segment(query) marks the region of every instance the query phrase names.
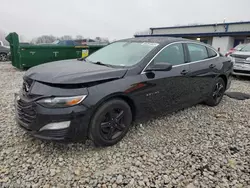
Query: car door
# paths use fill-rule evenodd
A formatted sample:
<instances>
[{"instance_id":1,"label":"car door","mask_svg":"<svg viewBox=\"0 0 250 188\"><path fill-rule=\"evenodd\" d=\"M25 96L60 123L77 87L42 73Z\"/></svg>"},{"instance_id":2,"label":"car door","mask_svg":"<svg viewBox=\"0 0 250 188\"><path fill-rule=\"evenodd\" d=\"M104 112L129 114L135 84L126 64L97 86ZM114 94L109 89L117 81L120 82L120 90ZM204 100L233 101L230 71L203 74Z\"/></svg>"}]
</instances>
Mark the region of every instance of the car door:
<instances>
[{"instance_id":1,"label":"car door","mask_svg":"<svg viewBox=\"0 0 250 188\"><path fill-rule=\"evenodd\" d=\"M166 112L173 111L177 109L184 108L189 103L188 98L190 91L190 85L188 75L189 69L189 65L185 64L186 58L184 51L183 44L181 43L176 43L167 46L160 51L145 69L141 74L143 82L146 85L141 92L141 95L138 95L138 101L140 101L139 105L147 111L154 112L159 111ZM168 63L172 64L172 69L168 71L146 71L156 63Z\"/></svg>"},{"instance_id":2,"label":"car door","mask_svg":"<svg viewBox=\"0 0 250 188\"><path fill-rule=\"evenodd\" d=\"M208 96L211 91L211 86L213 85L213 81L217 74L216 72L217 68L216 65L217 67L216 57L218 56L217 52L216 52L210 48L209 48L204 45L196 43L186 43L185 46L187 50L189 56L190 74L190 81L191 96L190 100L194 101L195 103L203 101Z\"/></svg>"}]
</instances>

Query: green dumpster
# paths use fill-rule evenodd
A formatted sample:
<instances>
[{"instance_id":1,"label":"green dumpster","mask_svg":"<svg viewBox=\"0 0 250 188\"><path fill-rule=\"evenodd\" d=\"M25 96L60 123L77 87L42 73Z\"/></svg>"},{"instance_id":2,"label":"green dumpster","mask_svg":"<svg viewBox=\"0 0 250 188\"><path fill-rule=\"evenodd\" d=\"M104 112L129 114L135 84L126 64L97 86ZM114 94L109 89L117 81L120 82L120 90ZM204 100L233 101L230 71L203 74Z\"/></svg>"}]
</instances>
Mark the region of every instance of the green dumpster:
<instances>
[{"instance_id":1,"label":"green dumpster","mask_svg":"<svg viewBox=\"0 0 250 188\"><path fill-rule=\"evenodd\" d=\"M18 34L14 32L15 33L10 33L6 38L6 39L10 44L11 57L12 65L17 68L21 69L25 69L41 64L59 60L74 59L88 56L90 54L105 46L106 44L101 45L77 46L70 46L48 45L25 45L19 44L19 39Z\"/></svg>"}]
</instances>

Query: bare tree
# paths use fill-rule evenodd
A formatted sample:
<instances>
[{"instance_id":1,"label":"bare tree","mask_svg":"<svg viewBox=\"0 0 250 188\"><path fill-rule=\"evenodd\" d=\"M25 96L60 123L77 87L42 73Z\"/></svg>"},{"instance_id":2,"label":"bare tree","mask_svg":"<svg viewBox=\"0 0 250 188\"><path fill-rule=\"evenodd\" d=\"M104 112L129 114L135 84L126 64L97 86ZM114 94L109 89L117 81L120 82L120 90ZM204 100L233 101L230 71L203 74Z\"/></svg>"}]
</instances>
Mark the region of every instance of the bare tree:
<instances>
[{"instance_id":1,"label":"bare tree","mask_svg":"<svg viewBox=\"0 0 250 188\"><path fill-rule=\"evenodd\" d=\"M81 35L77 35L76 38L76 39L80 39L78 40L83 39L85 38Z\"/></svg>"},{"instance_id":2,"label":"bare tree","mask_svg":"<svg viewBox=\"0 0 250 188\"><path fill-rule=\"evenodd\" d=\"M101 41L104 42L109 42L109 39L107 38L103 38L105 37L101 38Z\"/></svg>"},{"instance_id":3,"label":"bare tree","mask_svg":"<svg viewBox=\"0 0 250 188\"><path fill-rule=\"evenodd\" d=\"M73 39L72 36L68 35L65 35L61 37L60 36L60 40L72 40Z\"/></svg>"},{"instance_id":4,"label":"bare tree","mask_svg":"<svg viewBox=\"0 0 250 188\"><path fill-rule=\"evenodd\" d=\"M45 35L41 36L37 38L32 39L31 43L38 44L47 43L51 43L57 40L58 39L54 36L50 35Z\"/></svg>"},{"instance_id":5,"label":"bare tree","mask_svg":"<svg viewBox=\"0 0 250 188\"><path fill-rule=\"evenodd\" d=\"M96 37L95 40L97 41L101 41L101 37Z\"/></svg>"},{"instance_id":6,"label":"bare tree","mask_svg":"<svg viewBox=\"0 0 250 188\"><path fill-rule=\"evenodd\" d=\"M109 42L109 39L108 38L100 37L95 37L95 40L99 42Z\"/></svg>"}]
</instances>

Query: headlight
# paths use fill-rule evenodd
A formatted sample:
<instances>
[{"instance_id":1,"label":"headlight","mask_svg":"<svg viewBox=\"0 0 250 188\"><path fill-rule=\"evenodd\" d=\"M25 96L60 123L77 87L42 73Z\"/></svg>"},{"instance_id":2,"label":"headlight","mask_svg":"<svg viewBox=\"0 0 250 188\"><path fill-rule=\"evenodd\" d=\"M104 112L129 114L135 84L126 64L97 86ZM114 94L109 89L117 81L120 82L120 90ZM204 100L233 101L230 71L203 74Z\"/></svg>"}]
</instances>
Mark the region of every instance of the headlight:
<instances>
[{"instance_id":1,"label":"headlight","mask_svg":"<svg viewBox=\"0 0 250 188\"><path fill-rule=\"evenodd\" d=\"M66 97L59 97L45 98L37 101L39 104L45 107L52 108L60 108L73 106L78 104L82 102L87 96L88 95L84 95L82 96Z\"/></svg>"},{"instance_id":2,"label":"headlight","mask_svg":"<svg viewBox=\"0 0 250 188\"><path fill-rule=\"evenodd\" d=\"M250 62L250 58L249 56L246 60L249 64Z\"/></svg>"},{"instance_id":3,"label":"headlight","mask_svg":"<svg viewBox=\"0 0 250 188\"><path fill-rule=\"evenodd\" d=\"M235 63L235 58L229 55L228 57L230 58L234 65Z\"/></svg>"}]
</instances>

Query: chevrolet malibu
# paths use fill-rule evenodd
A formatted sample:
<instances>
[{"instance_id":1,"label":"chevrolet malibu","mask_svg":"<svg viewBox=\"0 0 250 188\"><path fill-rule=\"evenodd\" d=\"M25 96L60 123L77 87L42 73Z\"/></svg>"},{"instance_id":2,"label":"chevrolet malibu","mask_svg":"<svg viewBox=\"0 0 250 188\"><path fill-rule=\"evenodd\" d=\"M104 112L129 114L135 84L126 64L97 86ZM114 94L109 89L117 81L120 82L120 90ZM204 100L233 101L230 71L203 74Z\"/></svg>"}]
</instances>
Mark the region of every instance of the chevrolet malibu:
<instances>
[{"instance_id":1,"label":"chevrolet malibu","mask_svg":"<svg viewBox=\"0 0 250 188\"><path fill-rule=\"evenodd\" d=\"M41 65L29 69L23 77L23 86L19 93L15 95L16 118L19 125L36 138L51 140L76 141L90 139L98 146L108 146L116 144L126 135L132 122L136 119L146 117L153 114L170 112L182 109L200 103L204 103L210 106L215 106L219 104L225 91L230 85L230 77L233 65L230 59L221 55L213 48L205 44L194 41L179 38L139 37L115 42L101 49L84 59L59 61Z\"/></svg>"}]
</instances>

